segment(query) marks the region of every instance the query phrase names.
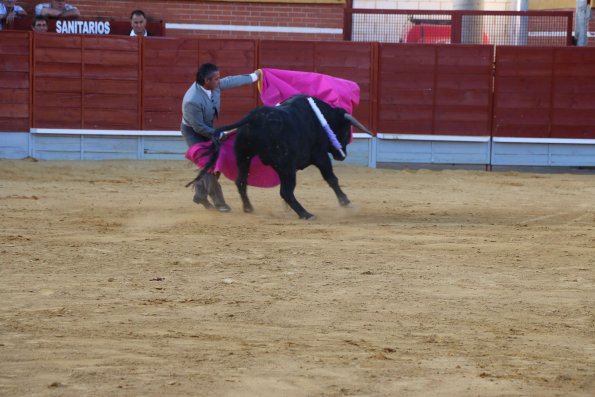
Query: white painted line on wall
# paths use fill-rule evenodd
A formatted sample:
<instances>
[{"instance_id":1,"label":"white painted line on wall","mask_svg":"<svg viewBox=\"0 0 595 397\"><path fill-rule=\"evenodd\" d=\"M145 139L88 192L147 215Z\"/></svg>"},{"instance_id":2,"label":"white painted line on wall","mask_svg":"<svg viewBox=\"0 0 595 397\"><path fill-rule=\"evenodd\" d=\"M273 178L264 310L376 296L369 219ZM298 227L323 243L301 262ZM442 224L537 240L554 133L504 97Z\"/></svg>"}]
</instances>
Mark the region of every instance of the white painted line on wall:
<instances>
[{"instance_id":1,"label":"white painted line on wall","mask_svg":"<svg viewBox=\"0 0 595 397\"><path fill-rule=\"evenodd\" d=\"M30 134L66 135L85 135L122 136L181 136L181 132L177 131L161 130L162 131L152 130L104 130L82 129L71 129L49 128L30 128ZM359 139L367 139L371 138L367 133L354 133L352 137Z\"/></svg>"},{"instance_id":2,"label":"white painted line on wall","mask_svg":"<svg viewBox=\"0 0 595 397\"><path fill-rule=\"evenodd\" d=\"M268 26L236 25L195 24L173 23L166 23L166 29L191 30L225 31L263 32L284 33L295 33L318 34L342 34L344 29L330 28L320 28L298 27Z\"/></svg>"},{"instance_id":3,"label":"white painted line on wall","mask_svg":"<svg viewBox=\"0 0 595 397\"><path fill-rule=\"evenodd\" d=\"M381 139L392 140L402 140L425 141L441 141L464 142L487 142L490 140L490 136L477 136L435 135L430 135L402 134L394 134L380 133L376 136Z\"/></svg>"},{"instance_id":4,"label":"white painted line on wall","mask_svg":"<svg viewBox=\"0 0 595 397\"><path fill-rule=\"evenodd\" d=\"M181 136L181 131L167 131L145 130L104 130L82 129L71 129L49 128L31 128L30 130L31 134L43 134L66 135L88 135L127 136Z\"/></svg>"},{"instance_id":5,"label":"white painted line on wall","mask_svg":"<svg viewBox=\"0 0 595 397\"><path fill-rule=\"evenodd\" d=\"M543 144L568 144L587 145L591 145L595 144L595 139L578 139L556 138L540 138L506 137L493 137L492 139L494 143L520 143Z\"/></svg>"},{"instance_id":6,"label":"white painted line on wall","mask_svg":"<svg viewBox=\"0 0 595 397\"><path fill-rule=\"evenodd\" d=\"M595 139L539 138L509 137L473 136L441 135L429 135L378 133L376 137L382 140L401 140L424 141L477 142L488 142L491 140L495 143L521 143L544 144L566 144L589 145L595 145ZM181 136L181 132L174 130L106 130L80 129L42 128L31 128L29 133L34 134L65 135L91 135L114 136ZM370 139L371 137L364 133L354 133L353 136L358 139Z\"/></svg>"}]
</instances>

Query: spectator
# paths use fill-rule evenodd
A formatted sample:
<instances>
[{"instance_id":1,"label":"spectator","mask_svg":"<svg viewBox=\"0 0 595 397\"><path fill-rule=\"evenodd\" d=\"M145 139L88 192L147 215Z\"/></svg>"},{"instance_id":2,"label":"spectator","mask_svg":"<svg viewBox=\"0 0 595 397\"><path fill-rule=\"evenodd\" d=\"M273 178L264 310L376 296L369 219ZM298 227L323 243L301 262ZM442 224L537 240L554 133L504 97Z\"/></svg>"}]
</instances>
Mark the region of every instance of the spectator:
<instances>
[{"instance_id":1,"label":"spectator","mask_svg":"<svg viewBox=\"0 0 595 397\"><path fill-rule=\"evenodd\" d=\"M130 16L131 24L132 29L129 36L152 36L152 34L146 30L147 19L145 13L141 10L133 10Z\"/></svg>"},{"instance_id":2,"label":"spectator","mask_svg":"<svg viewBox=\"0 0 595 397\"><path fill-rule=\"evenodd\" d=\"M80 17L80 13L78 9L70 4L66 4L64 0L50 0L50 3L42 3L38 4L35 8L35 14L49 18L66 19L75 19Z\"/></svg>"},{"instance_id":3,"label":"spectator","mask_svg":"<svg viewBox=\"0 0 595 397\"><path fill-rule=\"evenodd\" d=\"M22 7L15 4L17 0L5 0L0 3L0 30L2 30L5 23L8 27L13 23L15 18L28 15Z\"/></svg>"},{"instance_id":4,"label":"spectator","mask_svg":"<svg viewBox=\"0 0 595 397\"><path fill-rule=\"evenodd\" d=\"M39 15L34 17L32 24L32 30L35 32L40 33L44 33L48 31L48 19L44 16L39 16Z\"/></svg>"}]
</instances>

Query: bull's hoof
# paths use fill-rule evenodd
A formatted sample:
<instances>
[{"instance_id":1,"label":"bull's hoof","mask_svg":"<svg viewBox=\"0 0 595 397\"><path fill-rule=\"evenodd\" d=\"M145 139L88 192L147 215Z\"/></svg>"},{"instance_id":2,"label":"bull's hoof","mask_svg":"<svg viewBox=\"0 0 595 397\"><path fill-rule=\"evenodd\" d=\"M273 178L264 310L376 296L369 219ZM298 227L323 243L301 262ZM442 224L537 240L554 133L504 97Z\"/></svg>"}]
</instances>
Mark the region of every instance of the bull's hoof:
<instances>
[{"instance_id":1,"label":"bull's hoof","mask_svg":"<svg viewBox=\"0 0 595 397\"><path fill-rule=\"evenodd\" d=\"M302 219L307 220L314 220L316 219L315 215L308 213L305 214L299 217Z\"/></svg>"},{"instance_id":2,"label":"bull's hoof","mask_svg":"<svg viewBox=\"0 0 595 397\"><path fill-rule=\"evenodd\" d=\"M254 210L252 206L246 206L242 208L245 213L250 213L254 212Z\"/></svg>"},{"instance_id":3,"label":"bull's hoof","mask_svg":"<svg viewBox=\"0 0 595 397\"><path fill-rule=\"evenodd\" d=\"M344 208L351 208L353 207L352 203L348 201L349 202L340 203L340 205Z\"/></svg>"},{"instance_id":4,"label":"bull's hoof","mask_svg":"<svg viewBox=\"0 0 595 397\"><path fill-rule=\"evenodd\" d=\"M343 207L350 207L351 205L351 203L349 199L345 196L341 197L338 197L339 204Z\"/></svg>"}]
</instances>

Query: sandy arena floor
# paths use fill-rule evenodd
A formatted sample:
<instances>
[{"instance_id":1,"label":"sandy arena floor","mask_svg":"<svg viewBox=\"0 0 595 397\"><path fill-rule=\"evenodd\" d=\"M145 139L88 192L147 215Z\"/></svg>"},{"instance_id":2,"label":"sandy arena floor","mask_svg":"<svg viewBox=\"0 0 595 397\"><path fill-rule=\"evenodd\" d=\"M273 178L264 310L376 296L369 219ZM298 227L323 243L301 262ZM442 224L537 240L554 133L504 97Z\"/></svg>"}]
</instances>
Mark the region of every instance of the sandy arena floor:
<instances>
[{"instance_id":1,"label":"sandy arena floor","mask_svg":"<svg viewBox=\"0 0 595 397\"><path fill-rule=\"evenodd\" d=\"M0 396L223 396L595 396L595 175L468 171L386 170L341 165L335 169L355 208L341 209L331 191L313 167L298 174L297 197L318 219L304 222L283 206L276 189L249 189L256 213L243 214L234 184L226 180L222 184L233 213L209 213L191 202L192 191L183 186L196 175L192 167L184 161L39 162L1 160L0 165Z\"/></svg>"}]
</instances>

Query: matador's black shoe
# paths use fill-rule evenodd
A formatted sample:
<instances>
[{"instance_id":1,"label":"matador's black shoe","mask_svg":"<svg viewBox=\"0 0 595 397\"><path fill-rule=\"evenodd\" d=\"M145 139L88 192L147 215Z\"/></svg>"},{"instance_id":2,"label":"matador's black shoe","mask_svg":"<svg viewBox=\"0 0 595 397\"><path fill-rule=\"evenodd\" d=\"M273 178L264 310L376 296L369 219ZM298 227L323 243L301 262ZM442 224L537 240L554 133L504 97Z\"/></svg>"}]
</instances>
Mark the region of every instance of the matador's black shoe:
<instances>
[{"instance_id":1,"label":"matador's black shoe","mask_svg":"<svg viewBox=\"0 0 595 397\"><path fill-rule=\"evenodd\" d=\"M230 212L231 210L231 209L227 204L223 203L224 204L215 205L215 207L218 211L223 213Z\"/></svg>"},{"instance_id":2,"label":"matador's black shoe","mask_svg":"<svg viewBox=\"0 0 595 397\"><path fill-rule=\"evenodd\" d=\"M193 201L197 204L201 204L208 210L212 209L214 208L212 204L209 202L207 198L202 198L195 195L193 198Z\"/></svg>"}]
</instances>

